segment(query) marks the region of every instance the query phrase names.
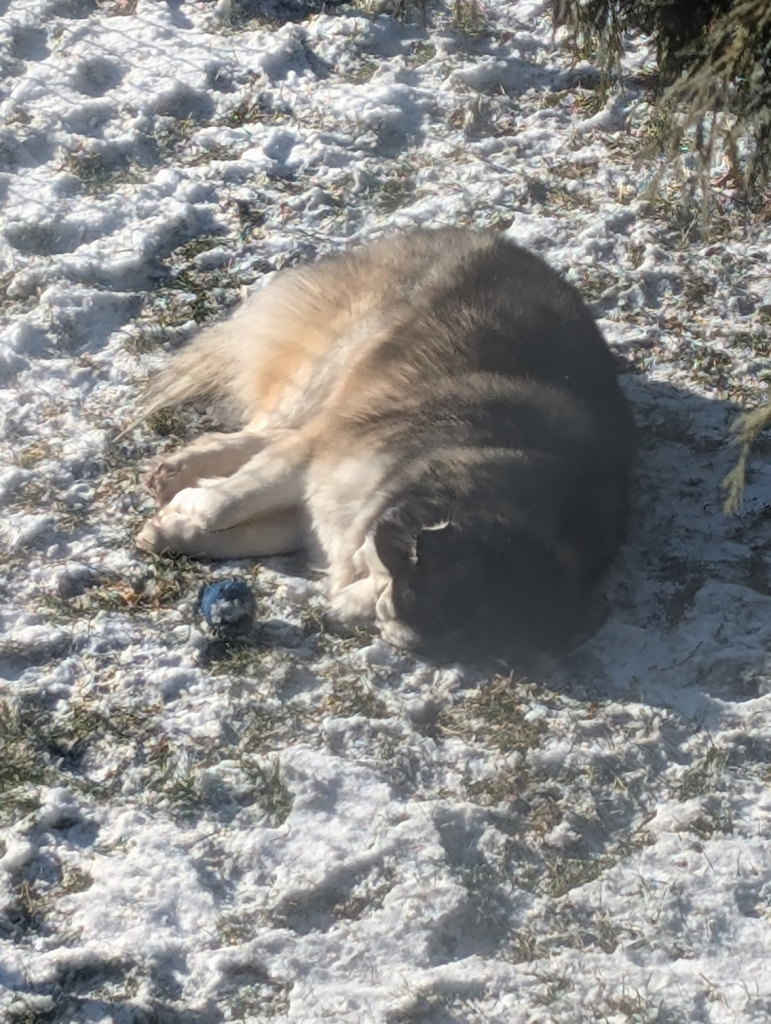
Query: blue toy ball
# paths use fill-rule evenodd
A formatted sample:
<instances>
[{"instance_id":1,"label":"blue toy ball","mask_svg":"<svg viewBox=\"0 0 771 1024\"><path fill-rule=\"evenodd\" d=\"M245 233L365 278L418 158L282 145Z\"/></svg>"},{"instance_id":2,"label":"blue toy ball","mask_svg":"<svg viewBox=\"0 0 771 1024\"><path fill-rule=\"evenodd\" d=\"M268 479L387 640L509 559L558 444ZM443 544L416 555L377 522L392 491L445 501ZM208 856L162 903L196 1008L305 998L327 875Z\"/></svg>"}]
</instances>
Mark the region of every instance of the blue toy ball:
<instances>
[{"instance_id":1,"label":"blue toy ball","mask_svg":"<svg viewBox=\"0 0 771 1024\"><path fill-rule=\"evenodd\" d=\"M200 598L200 608L206 622L213 632L220 634L236 634L248 631L253 622L255 613L255 598L250 588L240 579L227 579L202 587Z\"/></svg>"}]
</instances>

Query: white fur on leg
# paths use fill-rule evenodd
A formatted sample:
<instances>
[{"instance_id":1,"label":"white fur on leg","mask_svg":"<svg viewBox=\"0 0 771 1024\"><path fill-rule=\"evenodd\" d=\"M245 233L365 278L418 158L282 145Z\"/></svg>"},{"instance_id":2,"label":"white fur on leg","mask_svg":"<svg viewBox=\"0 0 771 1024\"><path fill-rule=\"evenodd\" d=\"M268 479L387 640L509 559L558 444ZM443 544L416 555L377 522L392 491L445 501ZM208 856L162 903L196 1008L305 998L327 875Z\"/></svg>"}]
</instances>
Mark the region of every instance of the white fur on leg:
<instances>
[{"instance_id":1,"label":"white fur on leg","mask_svg":"<svg viewBox=\"0 0 771 1024\"><path fill-rule=\"evenodd\" d=\"M385 488L395 460L380 453L368 451L335 458L328 454L313 461L310 466L306 501L312 517L314 532L327 559L330 590L333 597L347 586L373 571L369 563L377 555L372 538L367 536L385 504Z\"/></svg>"},{"instance_id":2,"label":"white fur on leg","mask_svg":"<svg viewBox=\"0 0 771 1024\"><path fill-rule=\"evenodd\" d=\"M136 541L137 547L143 550L157 553L170 552L198 557L223 558L264 557L291 552L302 546L305 532L302 516L297 510L291 509L222 531L207 531L201 529L187 517L167 508L145 524Z\"/></svg>"},{"instance_id":3,"label":"white fur on leg","mask_svg":"<svg viewBox=\"0 0 771 1024\"><path fill-rule=\"evenodd\" d=\"M177 451L163 456L153 464L145 478L145 486L156 498L161 506L165 505L180 491L196 484L201 478L214 475L227 476L233 473L257 453L264 448L267 442L266 437L246 430L234 433L209 433Z\"/></svg>"},{"instance_id":4,"label":"white fur on leg","mask_svg":"<svg viewBox=\"0 0 771 1024\"><path fill-rule=\"evenodd\" d=\"M200 481L200 486L180 490L169 503L167 508L188 518L201 529L208 531L226 530L242 523L247 523L278 511L297 506L302 502L306 474L305 451L301 444L295 444L273 444L257 454L231 476L209 480Z\"/></svg>"},{"instance_id":5,"label":"white fur on leg","mask_svg":"<svg viewBox=\"0 0 771 1024\"><path fill-rule=\"evenodd\" d=\"M332 582L331 607L333 615L341 621L351 625L364 621L381 625L395 621L396 617L392 596L392 578L377 553L373 535L369 534L352 558L352 572L360 578L342 587L336 587Z\"/></svg>"},{"instance_id":6,"label":"white fur on leg","mask_svg":"<svg viewBox=\"0 0 771 1024\"><path fill-rule=\"evenodd\" d=\"M175 514L187 520L199 530L215 531L219 528L217 524L221 514L220 508L223 500L217 486L220 481L208 481L205 485L185 488L175 495L163 511L164 513Z\"/></svg>"}]
</instances>

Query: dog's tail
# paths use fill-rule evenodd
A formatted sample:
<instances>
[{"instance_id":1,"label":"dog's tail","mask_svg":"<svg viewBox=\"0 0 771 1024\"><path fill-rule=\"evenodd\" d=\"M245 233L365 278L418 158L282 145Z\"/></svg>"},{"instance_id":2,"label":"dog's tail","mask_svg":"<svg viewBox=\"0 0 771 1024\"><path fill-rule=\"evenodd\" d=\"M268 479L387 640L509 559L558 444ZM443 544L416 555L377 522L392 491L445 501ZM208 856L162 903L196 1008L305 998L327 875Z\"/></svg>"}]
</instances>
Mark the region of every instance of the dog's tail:
<instances>
[{"instance_id":1,"label":"dog's tail","mask_svg":"<svg viewBox=\"0 0 771 1024\"><path fill-rule=\"evenodd\" d=\"M114 439L120 439L149 417L165 409L196 402L218 402L227 398L232 410L239 397L236 386L241 354L238 338L238 311L236 315L202 330L195 338L174 354L147 389L136 414Z\"/></svg>"},{"instance_id":2,"label":"dog's tail","mask_svg":"<svg viewBox=\"0 0 771 1024\"><path fill-rule=\"evenodd\" d=\"M224 397L230 392L234 371L234 333L232 323L225 321L205 329L173 356L146 392L140 412L140 418L144 419L164 409L204 400L216 400Z\"/></svg>"}]
</instances>

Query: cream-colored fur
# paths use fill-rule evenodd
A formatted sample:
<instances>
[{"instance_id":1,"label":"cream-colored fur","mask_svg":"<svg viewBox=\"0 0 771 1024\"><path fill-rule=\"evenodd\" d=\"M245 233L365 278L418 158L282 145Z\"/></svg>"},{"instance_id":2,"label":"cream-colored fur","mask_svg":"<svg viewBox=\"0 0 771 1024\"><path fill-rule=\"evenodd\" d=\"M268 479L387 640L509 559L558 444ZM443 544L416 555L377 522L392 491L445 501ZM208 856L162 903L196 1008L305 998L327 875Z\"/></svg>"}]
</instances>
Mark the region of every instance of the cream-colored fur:
<instances>
[{"instance_id":1,"label":"cream-colored fur","mask_svg":"<svg viewBox=\"0 0 771 1024\"><path fill-rule=\"evenodd\" d=\"M324 434L328 407L333 407L363 355L381 342L394 316L388 279L379 279L366 264L345 277L338 266L322 264L279 275L261 292L249 299L231 319L204 332L177 358L149 398L147 413L174 402L223 390L247 426L237 433L212 433L157 461L146 476L146 485L159 501L161 511L140 532L137 546L148 551L175 551L201 557L228 558L272 555L304 546L320 547L326 556L333 607L345 621L372 619L384 586L382 564L377 583L365 562L353 563L383 502L382 490L391 460L364 452L357 456L332 445ZM282 530L276 524L284 515L292 525ZM394 243L381 243L384 256ZM352 584L362 597L354 601ZM389 607L381 602L381 614Z\"/></svg>"}]
</instances>

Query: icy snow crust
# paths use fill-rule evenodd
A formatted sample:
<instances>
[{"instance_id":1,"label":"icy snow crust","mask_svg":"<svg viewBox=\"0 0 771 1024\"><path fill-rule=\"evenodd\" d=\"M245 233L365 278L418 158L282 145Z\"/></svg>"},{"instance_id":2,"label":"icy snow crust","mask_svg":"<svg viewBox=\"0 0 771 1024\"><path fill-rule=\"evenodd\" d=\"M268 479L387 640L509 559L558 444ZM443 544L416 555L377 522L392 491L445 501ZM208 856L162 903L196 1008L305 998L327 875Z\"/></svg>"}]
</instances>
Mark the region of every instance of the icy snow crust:
<instances>
[{"instance_id":1,"label":"icy snow crust","mask_svg":"<svg viewBox=\"0 0 771 1024\"><path fill-rule=\"evenodd\" d=\"M652 200L634 156L655 130L641 82L648 50L631 50L627 91L598 103L596 69L571 65L538 2L490 0L469 33L436 8L427 28L350 8L325 13L240 3L12 0L0 5L0 173L3 304L0 362L4 560L0 594L0 1019L63 1022L377 1021L456 1022L761 1022L771 1018L771 706L770 461L761 449L740 516L721 516L719 484L734 456L724 442L734 400L759 400L768 347L770 226L760 218L745 229L736 197L715 187L717 234L704 241L665 188ZM608 622L560 669L535 680L495 680L400 659L373 637L337 638L323 631L321 581L292 559L215 566L147 559L133 552L131 539L148 508L136 467L209 415L137 429L117 445L111 441L165 352L278 268L394 227L420 224L495 224L551 261L582 288L623 363L643 442L630 547L607 589ZM254 646L229 650L204 635L194 606L201 581L242 574L256 590L262 631Z\"/></svg>"}]
</instances>

